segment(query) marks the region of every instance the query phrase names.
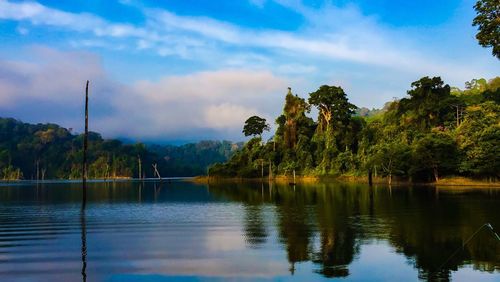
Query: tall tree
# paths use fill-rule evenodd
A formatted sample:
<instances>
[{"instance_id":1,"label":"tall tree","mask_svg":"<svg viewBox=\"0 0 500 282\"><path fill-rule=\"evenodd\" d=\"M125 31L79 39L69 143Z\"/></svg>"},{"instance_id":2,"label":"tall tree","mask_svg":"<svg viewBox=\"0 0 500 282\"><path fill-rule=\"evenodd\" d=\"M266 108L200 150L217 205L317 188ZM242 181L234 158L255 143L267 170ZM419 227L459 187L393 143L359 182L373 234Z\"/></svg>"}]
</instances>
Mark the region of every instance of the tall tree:
<instances>
[{"instance_id":1,"label":"tall tree","mask_svg":"<svg viewBox=\"0 0 500 282\"><path fill-rule=\"evenodd\" d=\"M305 113L310 111L310 107L304 99L292 94L291 89L292 88L288 88L288 92L285 99L285 103L283 117L280 121L284 120L284 138L285 144L287 148L295 148L298 140L298 124L300 120L305 118Z\"/></svg>"},{"instance_id":2,"label":"tall tree","mask_svg":"<svg viewBox=\"0 0 500 282\"><path fill-rule=\"evenodd\" d=\"M496 0L480 0L475 4L474 8L477 14L473 21L473 26L478 26L478 33L476 34L476 38L481 46L487 48L492 47L492 54L500 60L500 1Z\"/></svg>"},{"instance_id":3,"label":"tall tree","mask_svg":"<svg viewBox=\"0 0 500 282\"><path fill-rule=\"evenodd\" d=\"M328 129L332 121L347 124L356 107L349 102L344 91L341 87L324 85L316 91L311 93L308 101L310 105L313 105L317 107L320 115L318 119L321 127Z\"/></svg>"},{"instance_id":4,"label":"tall tree","mask_svg":"<svg viewBox=\"0 0 500 282\"><path fill-rule=\"evenodd\" d=\"M449 120L454 120L452 109L450 105L455 101L451 101L455 98L450 93L450 86L442 81L440 77L424 77L419 80L412 83L412 89L408 91L409 98L404 98L399 101L397 109L398 115L398 120L405 125L413 126L420 130L427 130L432 127L443 126L445 121Z\"/></svg>"},{"instance_id":5,"label":"tall tree","mask_svg":"<svg viewBox=\"0 0 500 282\"><path fill-rule=\"evenodd\" d=\"M268 131L270 130L270 126L266 123L266 119L256 116L250 116L245 122L243 129L242 133L243 132L245 136L257 136L257 135L261 136L264 131Z\"/></svg>"}]
</instances>

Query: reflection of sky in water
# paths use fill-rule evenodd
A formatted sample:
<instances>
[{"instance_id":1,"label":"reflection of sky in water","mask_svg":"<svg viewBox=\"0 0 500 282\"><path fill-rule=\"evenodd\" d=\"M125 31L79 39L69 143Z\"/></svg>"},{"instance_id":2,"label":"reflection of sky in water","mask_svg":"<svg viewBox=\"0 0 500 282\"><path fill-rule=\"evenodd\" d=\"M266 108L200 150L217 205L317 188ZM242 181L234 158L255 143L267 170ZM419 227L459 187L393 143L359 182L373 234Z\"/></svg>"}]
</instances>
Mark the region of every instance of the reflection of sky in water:
<instances>
[{"instance_id":1,"label":"reflection of sky in water","mask_svg":"<svg viewBox=\"0 0 500 282\"><path fill-rule=\"evenodd\" d=\"M348 214L349 210L336 210L334 215L329 208L331 204L323 198L302 204L293 196L290 201L285 193L270 202L263 199L270 194L242 195L241 201L211 187L210 195L206 187L176 183L158 190L145 185L138 196L138 186L94 187L88 192L90 201L85 212L87 281L321 281L332 280L321 274L321 260L344 261L347 265L333 266L349 274L341 280L354 281L418 281L415 257L405 256L388 237L387 230L398 227L395 217L375 204L375 208L364 204L346 202L346 206L359 205L355 214ZM70 281L81 280L82 257L82 225L78 201L72 196L81 194L79 190L48 187L43 191L23 186L0 190L0 281ZM452 279L458 281L500 281L498 270L492 273L477 271L468 265L451 272ZM411 214L419 211L404 204L399 213ZM332 253L322 252L324 245L334 247ZM383 216L369 215L378 209ZM356 236L352 242L342 236ZM340 244L348 249L334 249ZM490 263L498 265L497 256ZM354 194L358 197L366 199L365 195ZM380 197L386 197L380 189ZM322 213L318 219L314 213ZM305 234L310 237L304 241Z\"/></svg>"}]
</instances>

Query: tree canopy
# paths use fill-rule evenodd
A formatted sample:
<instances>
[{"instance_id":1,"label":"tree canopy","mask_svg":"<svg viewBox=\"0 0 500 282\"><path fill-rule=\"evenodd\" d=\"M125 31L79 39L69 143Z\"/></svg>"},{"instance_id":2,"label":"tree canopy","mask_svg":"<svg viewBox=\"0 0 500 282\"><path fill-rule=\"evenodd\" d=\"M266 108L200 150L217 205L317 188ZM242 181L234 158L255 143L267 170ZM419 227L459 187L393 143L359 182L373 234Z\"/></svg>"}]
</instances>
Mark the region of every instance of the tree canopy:
<instances>
[{"instance_id":1,"label":"tree canopy","mask_svg":"<svg viewBox=\"0 0 500 282\"><path fill-rule=\"evenodd\" d=\"M206 173L207 166L217 162L224 162L242 146L238 144L227 141L202 141L195 144L186 144L181 146L132 144L124 144L120 141L115 139L103 139L100 134L90 131L88 159L89 167L88 174L89 178L149 177L153 177L152 164L156 164L162 176L193 176ZM54 124L29 124L10 118L0 118L0 179L10 180L19 179L72 179L81 178L81 173L83 136L74 134L69 130ZM139 162L141 162L141 171L139 175Z\"/></svg>"},{"instance_id":2,"label":"tree canopy","mask_svg":"<svg viewBox=\"0 0 500 282\"><path fill-rule=\"evenodd\" d=\"M496 0L480 0L475 4L474 8L477 14L473 21L473 26L478 26L478 33L476 34L476 38L481 46L488 48L492 46L492 54L500 60L500 1Z\"/></svg>"},{"instance_id":3,"label":"tree canopy","mask_svg":"<svg viewBox=\"0 0 500 282\"><path fill-rule=\"evenodd\" d=\"M323 85L316 91L309 94L308 101L287 91L283 113L276 120L278 127L272 139L263 146L256 139L252 139L225 164L219 164L211 168L211 175L251 177L260 177L261 172L255 164L257 160L264 160L273 175L289 174L292 169L304 175L364 176L371 172L377 177L387 177L389 182L394 178L423 182L438 180L448 176L462 176L482 178L500 178L500 120L499 113L500 77L489 80L477 79L467 82L464 90L447 85L440 77L422 77L411 84L406 97L386 103L383 109L373 111L373 115L354 113L355 106L351 104L341 87ZM307 116L311 106L318 107L319 117L315 120Z\"/></svg>"},{"instance_id":4,"label":"tree canopy","mask_svg":"<svg viewBox=\"0 0 500 282\"><path fill-rule=\"evenodd\" d=\"M321 126L323 126L328 129L332 121L344 124L349 121L356 108L353 104L349 103L345 93L341 87L335 86L321 85L317 91L310 93L308 101L310 105L316 106L318 108L320 115L318 119Z\"/></svg>"},{"instance_id":5,"label":"tree canopy","mask_svg":"<svg viewBox=\"0 0 500 282\"><path fill-rule=\"evenodd\" d=\"M264 131L269 131L270 129L269 123L268 125L265 119L258 116L251 116L246 120L243 129L242 133L243 132L245 136L257 136L257 135L261 136Z\"/></svg>"}]
</instances>

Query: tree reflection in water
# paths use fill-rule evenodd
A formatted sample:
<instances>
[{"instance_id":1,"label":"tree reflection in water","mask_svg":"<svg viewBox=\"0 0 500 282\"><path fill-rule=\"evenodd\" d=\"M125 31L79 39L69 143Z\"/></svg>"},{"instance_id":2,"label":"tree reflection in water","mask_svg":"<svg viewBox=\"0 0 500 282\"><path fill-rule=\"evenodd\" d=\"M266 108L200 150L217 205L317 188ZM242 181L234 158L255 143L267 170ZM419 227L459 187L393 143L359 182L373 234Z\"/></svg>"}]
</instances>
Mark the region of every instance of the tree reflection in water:
<instances>
[{"instance_id":1,"label":"tree reflection in water","mask_svg":"<svg viewBox=\"0 0 500 282\"><path fill-rule=\"evenodd\" d=\"M86 270L87 264L87 246L86 237L87 233L86 228L86 221L85 206L82 206L80 214L80 218L81 236L81 253L82 267L81 271L82 277L82 281L86 282L87 278Z\"/></svg>"},{"instance_id":2,"label":"tree reflection in water","mask_svg":"<svg viewBox=\"0 0 500 282\"><path fill-rule=\"evenodd\" d=\"M295 197L281 197L280 190L275 190L276 198L279 236L280 241L286 248L288 260L290 264L290 272L293 274L295 270L295 263L300 262L307 261L311 259L310 255L312 250L311 239L313 235L313 227L311 223L313 220L309 217L313 214L308 209L304 202Z\"/></svg>"},{"instance_id":3,"label":"tree reflection in water","mask_svg":"<svg viewBox=\"0 0 500 282\"><path fill-rule=\"evenodd\" d=\"M327 277L345 277L349 275L349 266L360 252L360 247L365 241L380 240L389 242L396 252L404 254L419 272L419 278L426 280L450 280L452 271L468 264L479 270L492 272L500 270L500 244L487 232L482 232L441 268L442 263L480 226L486 222L490 222L495 226L500 226L500 218L494 198L490 201L484 200L489 198L476 194L486 192L472 190L456 192L448 191L445 198L437 188L421 187L416 188L406 187L370 187L362 185L318 184L298 187L294 191L291 187L277 185L265 186L270 197L264 197L260 185L240 183L230 185L211 183L210 190L213 195L244 203L245 207L245 234L248 244L253 247L263 244L268 236L262 210L264 205L276 205L276 224L279 240L286 251L291 273L295 272L295 263L311 261L318 267L315 271ZM452 199L461 196L471 198L466 206Z\"/></svg>"},{"instance_id":4,"label":"tree reflection in water","mask_svg":"<svg viewBox=\"0 0 500 282\"><path fill-rule=\"evenodd\" d=\"M259 204L248 204L244 206L245 215L244 222L245 240L251 248L257 248L264 243L265 243L268 236L264 220L262 213L262 206Z\"/></svg>"}]
</instances>

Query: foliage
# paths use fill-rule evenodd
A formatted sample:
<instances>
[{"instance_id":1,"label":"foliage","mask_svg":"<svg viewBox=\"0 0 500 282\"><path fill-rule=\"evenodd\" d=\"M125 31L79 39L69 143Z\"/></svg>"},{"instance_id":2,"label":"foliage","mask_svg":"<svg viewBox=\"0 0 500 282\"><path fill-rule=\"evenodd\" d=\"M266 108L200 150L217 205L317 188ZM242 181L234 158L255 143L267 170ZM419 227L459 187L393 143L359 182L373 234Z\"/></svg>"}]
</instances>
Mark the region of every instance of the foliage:
<instances>
[{"instance_id":1,"label":"foliage","mask_svg":"<svg viewBox=\"0 0 500 282\"><path fill-rule=\"evenodd\" d=\"M386 143L380 143L374 146L370 165L374 167L379 167L381 172L381 176L387 176L389 182L391 184L393 176L407 176L410 165L410 159L411 149L406 143L397 141Z\"/></svg>"},{"instance_id":2,"label":"foliage","mask_svg":"<svg viewBox=\"0 0 500 282\"><path fill-rule=\"evenodd\" d=\"M439 175L445 172L454 172L458 163L458 152L456 142L447 132L434 131L417 139L413 144L413 151L412 174L417 175L420 173L420 177L425 179L421 172L431 171L435 181L439 181Z\"/></svg>"},{"instance_id":3,"label":"foliage","mask_svg":"<svg viewBox=\"0 0 500 282\"><path fill-rule=\"evenodd\" d=\"M500 2L497 0L479 0L474 7L476 11L477 15L473 21L473 25L478 27L478 33L476 34L476 38L481 46L486 47L492 47L492 54L500 59Z\"/></svg>"},{"instance_id":4,"label":"foliage","mask_svg":"<svg viewBox=\"0 0 500 282\"><path fill-rule=\"evenodd\" d=\"M276 120L277 128L274 137L262 146L259 138L253 138L226 163L213 166L210 170L212 175L240 177L260 177L256 162L272 168L265 171L264 176L281 174L290 175L293 170L305 175L366 175L373 172L379 176L387 177L389 182L395 177L415 181L434 181L444 176L457 175L482 178L498 178L500 170L500 120L499 115L500 77L489 80L475 79L466 83L466 89L453 88L443 82L440 77L424 77L412 83L406 98L386 103L383 110L374 110L375 114L354 113L355 106L350 103L341 87L324 85L310 95L308 101L288 91L283 112ZM319 114L316 122L307 116L310 106L317 107Z\"/></svg>"},{"instance_id":5,"label":"foliage","mask_svg":"<svg viewBox=\"0 0 500 282\"><path fill-rule=\"evenodd\" d=\"M264 131L268 131L270 130L270 126L266 123L266 119L256 116L250 116L245 122L243 129L242 133L243 132L245 136L257 136L255 135L261 136Z\"/></svg>"},{"instance_id":6,"label":"foliage","mask_svg":"<svg viewBox=\"0 0 500 282\"><path fill-rule=\"evenodd\" d=\"M0 179L8 180L19 179L76 179L81 178L83 151L83 135L75 135L69 130L54 124L27 124L11 118L0 118ZM206 173L207 166L213 163L226 161L240 146L227 141L220 142L212 141L203 141L196 144L188 144L180 146L163 146L153 145L149 147L143 144L124 144L118 140L105 140L97 133L89 132L89 143L88 162L89 166L88 177L95 178L139 177L139 159L141 163L141 177L154 177L152 165L156 163L162 177L169 176L192 176Z\"/></svg>"},{"instance_id":7,"label":"foliage","mask_svg":"<svg viewBox=\"0 0 500 282\"><path fill-rule=\"evenodd\" d=\"M292 94L290 87L285 99L285 103L282 117L279 117L280 121L278 124L281 128L277 129L283 132L283 140L285 148L290 149L295 148L298 138L298 129L303 127L301 126L307 122L305 114L310 111L310 107L305 100L297 96Z\"/></svg>"},{"instance_id":8,"label":"foliage","mask_svg":"<svg viewBox=\"0 0 500 282\"><path fill-rule=\"evenodd\" d=\"M453 104L454 96L450 95L450 86L444 84L440 77L432 77L434 78L424 77L419 80L412 83L412 89L408 91L409 98L404 98L399 101L397 115L401 122L417 130L425 131L436 126L444 126L445 121L450 120L450 112L452 115L452 108L449 106Z\"/></svg>"},{"instance_id":9,"label":"foliage","mask_svg":"<svg viewBox=\"0 0 500 282\"><path fill-rule=\"evenodd\" d=\"M345 124L349 122L351 116L354 112L355 106L349 103L345 93L341 87L324 85L316 91L309 94L310 96L308 100L309 104L317 107L320 115L318 121L320 128L328 128L331 124L338 123Z\"/></svg>"},{"instance_id":10,"label":"foliage","mask_svg":"<svg viewBox=\"0 0 500 282\"><path fill-rule=\"evenodd\" d=\"M480 104L467 107L467 113L461 125L457 130L457 134L458 146L465 156L460 164L461 171L470 175L476 175L494 177L500 177L500 108L500 104L490 101Z\"/></svg>"},{"instance_id":11,"label":"foliage","mask_svg":"<svg viewBox=\"0 0 500 282\"><path fill-rule=\"evenodd\" d=\"M149 145L148 149L154 153L162 157L165 162L162 176L188 176L205 175L207 172L207 167L215 163L227 161L234 153L241 149L243 143L233 143L229 141L212 141L207 140L196 143L190 143L179 146L167 145Z\"/></svg>"}]
</instances>

